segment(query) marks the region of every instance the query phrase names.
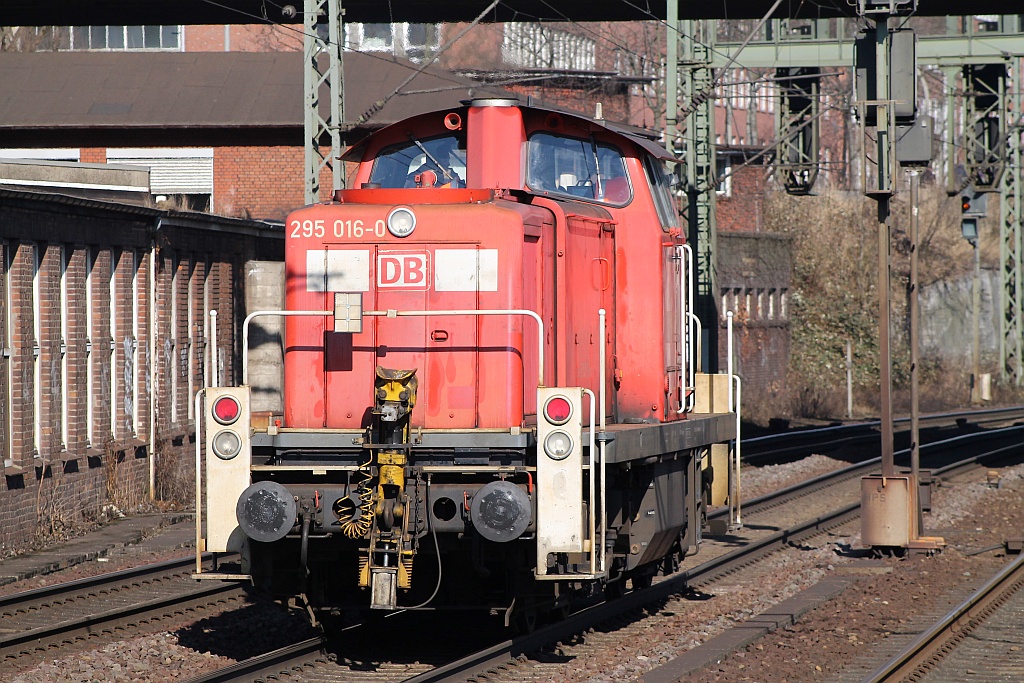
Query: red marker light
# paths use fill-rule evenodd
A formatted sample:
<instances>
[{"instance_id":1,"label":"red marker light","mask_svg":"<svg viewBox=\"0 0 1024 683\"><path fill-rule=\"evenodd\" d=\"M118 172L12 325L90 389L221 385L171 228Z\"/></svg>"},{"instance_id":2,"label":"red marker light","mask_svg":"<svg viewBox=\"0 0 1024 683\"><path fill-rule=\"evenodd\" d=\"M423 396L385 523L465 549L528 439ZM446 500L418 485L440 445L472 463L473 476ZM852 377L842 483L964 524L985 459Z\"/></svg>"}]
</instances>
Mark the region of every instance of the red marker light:
<instances>
[{"instance_id":1,"label":"red marker light","mask_svg":"<svg viewBox=\"0 0 1024 683\"><path fill-rule=\"evenodd\" d=\"M237 400L229 396L224 396L219 398L214 402L213 409L213 417L221 424L226 425L234 423L238 418L240 414L240 406Z\"/></svg>"},{"instance_id":2,"label":"red marker light","mask_svg":"<svg viewBox=\"0 0 1024 683\"><path fill-rule=\"evenodd\" d=\"M546 419L551 423L558 425L564 424L568 420L572 413L572 407L569 401L565 397L559 396L554 396L549 399L545 405L544 412Z\"/></svg>"}]
</instances>

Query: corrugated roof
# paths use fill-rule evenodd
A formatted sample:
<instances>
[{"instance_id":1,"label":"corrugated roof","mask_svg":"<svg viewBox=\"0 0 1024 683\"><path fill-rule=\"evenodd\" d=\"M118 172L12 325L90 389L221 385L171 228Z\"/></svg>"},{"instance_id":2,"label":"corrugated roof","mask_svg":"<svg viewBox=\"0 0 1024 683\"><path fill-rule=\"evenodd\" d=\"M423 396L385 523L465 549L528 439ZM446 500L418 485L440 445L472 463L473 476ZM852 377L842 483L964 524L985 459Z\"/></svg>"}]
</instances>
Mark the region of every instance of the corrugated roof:
<instances>
[{"instance_id":1,"label":"corrugated roof","mask_svg":"<svg viewBox=\"0 0 1024 683\"><path fill-rule=\"evenodd\" d=\"M232 144L303 145L303 69L301 52L104 52L45 52L41 53L0 53L0 146L30 146L71 144L78 146L124 146L144 140L147 145L228 145ZM432 68L417 76L404 90L421 92L392 98L367 125L374 128L412 115L457 105L472 91L480 92L480 85L440 69ZM418 66L407 61L358 53L345 53L345 66L347 119L354 119L407 78Z\"/></svg>"}]
</instances>

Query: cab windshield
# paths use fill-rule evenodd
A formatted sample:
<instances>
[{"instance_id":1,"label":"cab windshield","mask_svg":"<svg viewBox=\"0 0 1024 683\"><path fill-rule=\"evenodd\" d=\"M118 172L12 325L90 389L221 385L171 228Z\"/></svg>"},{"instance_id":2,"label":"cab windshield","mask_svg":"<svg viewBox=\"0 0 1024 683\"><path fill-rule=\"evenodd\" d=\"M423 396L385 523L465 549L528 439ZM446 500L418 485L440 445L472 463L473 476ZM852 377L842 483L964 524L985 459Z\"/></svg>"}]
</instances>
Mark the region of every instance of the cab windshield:
<instances>
[{"instance_id":1,"label":"cab windshield","mask_svg":"<svg viewBox=\"0 0 1024 683\"><path fill-rule=\"evenodd\" d=\"M527 184L531 190L553 194L557 194L615 205L624 205L630 201L632 194L622 152L614 146L589 139L572 138L545 133L536 133L529 138Z\"/></svg>"},{"instance_id":2,"label":"cab windshield","mask_svg":"<svg viewBox=\"0 0 1024 683\"><path fill-rule=\"evenodd\" d=\"M410 135L410 141L383 148L374 161L369 181L385 188L442 187L465 188L466 170L466 153L464 141L453 135L417 140ZM424 173L430 170L434 175Z\"/></svg>"}]
</instances>

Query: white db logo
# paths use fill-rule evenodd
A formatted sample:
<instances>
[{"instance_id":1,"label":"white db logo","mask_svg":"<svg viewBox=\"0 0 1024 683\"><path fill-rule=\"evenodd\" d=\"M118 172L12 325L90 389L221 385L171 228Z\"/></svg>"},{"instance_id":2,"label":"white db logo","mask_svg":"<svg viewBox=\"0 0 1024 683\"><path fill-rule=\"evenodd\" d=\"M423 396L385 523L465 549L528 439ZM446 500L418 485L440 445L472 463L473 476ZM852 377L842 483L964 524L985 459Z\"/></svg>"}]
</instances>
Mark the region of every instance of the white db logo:
<instances>
[{"instance_id":1,"label":"white db logo","mask_svg":"<svg viewBox=\"0 0 1024 683\"><path fill-rule=\"evenodd\" d=\"M377 255L377 284L379 288L428 289L429 261L427 252L388 252Z\"/></svg>"}]
</instances>

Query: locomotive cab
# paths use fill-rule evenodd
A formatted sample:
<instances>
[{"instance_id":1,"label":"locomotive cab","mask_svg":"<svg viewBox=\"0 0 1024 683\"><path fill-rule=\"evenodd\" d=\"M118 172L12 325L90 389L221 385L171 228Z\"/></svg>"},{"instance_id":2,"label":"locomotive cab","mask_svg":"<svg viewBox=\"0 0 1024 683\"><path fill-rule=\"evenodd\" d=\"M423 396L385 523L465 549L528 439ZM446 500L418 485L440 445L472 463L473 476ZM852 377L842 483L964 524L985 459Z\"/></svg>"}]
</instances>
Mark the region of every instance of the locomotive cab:
<instances>
[{"instance_id":1,"label":"locomotive cab","mask_svg":"<svg viewBox=\"0 0 1024 683\"><path fill-rule=\"evenodd\" d=\"M284 414L267 420L249 414L247 376L239 387L207 390L205 509L199 546L216 552L239 551L243 559L237 575L197 571L197 578L247 578L273 598L302 602L310 614L347 609L460 608L502 609L508 622L515 605L562 605L573 592L645 577L698 546L710 448L735 438L735 413L697 371L697 330L692 313L692 259L682 237L663 165L667 153L637 131L580 116L489 98L449 111L422 114L379 131L348 151L345 161L358 162L354 189L337 191L332 201L299 208L286 221L286 310L250 313L285 316ZM227 424L217 407L226 395L239 407Z\"/></svg>"}]
</instances>

